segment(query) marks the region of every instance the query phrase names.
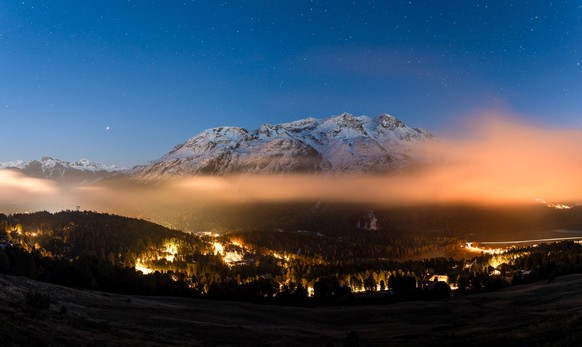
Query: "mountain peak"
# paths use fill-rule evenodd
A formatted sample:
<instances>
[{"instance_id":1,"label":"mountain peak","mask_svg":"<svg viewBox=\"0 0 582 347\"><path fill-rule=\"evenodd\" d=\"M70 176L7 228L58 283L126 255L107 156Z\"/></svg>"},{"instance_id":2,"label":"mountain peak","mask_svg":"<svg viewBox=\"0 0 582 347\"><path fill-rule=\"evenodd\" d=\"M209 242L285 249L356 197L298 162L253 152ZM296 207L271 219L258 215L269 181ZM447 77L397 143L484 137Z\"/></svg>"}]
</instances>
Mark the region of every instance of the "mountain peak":
<instances>
[{"instance_id":1,"label":"mountain peak","mask_svg":"<svg viewBox=\"0 0 582 347\"><path fill-rule=\"evenodd\" d=\"M95 163L85 158L83 158L81 159L74 163L76 163L82 165L90 165Z\"/></svg>"},{"instance_id":2,"label":"mountain peak","mask_svg":"<svg viewBox=\"0 0 582 347\"><path fill-rule=\"evenodd\" d=\"M379 125L383 127L391 130L395 130L397 128L403 128L407 126L401 121L397 118L391 115L385 113L376 117L376 119Z\"/></svg>"},{"instance_id":3,"label":"mountain peak","mask_svg":"<svg viewBox=\"0 0 582 347\"><path fill-rule=\"evenodd\" d=\"M386 114L382 114L374 118L366 116L354 116L348 112L323 119L307 118L280 124L263 124L257 129L253 130L232 126L225 126L205 130L176 147L162 158L131 170L137 176L154 178L158 176L173 175L198 175L202 174L221 175L236 173L327 172L381 172L399 169L416 164L412 147L415 142L429 140L434 137L429 133L408 127L396 117Z\"/></svg>"},{"instance_id":4,"label":"mountain peak","mask_svg":"<svg viewBox=\"0 0 582 347\"><path fill-rule=\"evenodd\" d=\"M323 121L343 123L349 122L360 121L368 120L370 118L366 116L354 116L353 114L347 113L343 113L342 114L335 116L331 116Z\"/></svg>"}]
</instances>

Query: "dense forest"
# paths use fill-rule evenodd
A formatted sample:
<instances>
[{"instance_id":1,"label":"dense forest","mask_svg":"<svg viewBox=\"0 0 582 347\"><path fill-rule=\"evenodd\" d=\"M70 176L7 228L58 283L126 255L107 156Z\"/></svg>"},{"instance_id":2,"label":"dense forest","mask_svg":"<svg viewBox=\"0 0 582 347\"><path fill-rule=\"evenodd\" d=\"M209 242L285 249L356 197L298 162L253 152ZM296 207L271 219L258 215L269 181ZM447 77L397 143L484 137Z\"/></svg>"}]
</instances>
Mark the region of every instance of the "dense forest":
<instances>
[{"instance_id":1,"label":"dense forest","mask_svg":"<svg viewBox=\"0 0 582 347\"><path fill-rule=\"evenodd\" d=\"M354 229L331 235L318 231L296 230L256 230L231 232L221 235L209 233L192 234L171 229L143 220L85 211L64 211L57 213L40 212L28 214L0 215L0 273L29 277L38 280L78 288L131 294L192 296L296 305L368 303L383 303L409 299L433 299L449 296L452 288L457 294L495 290L507 286L544 279L549 280L564 274L582 272L582 246L572 241L509 249L500 254L477 254L462 253L460 257L437 256L447 249L454 250L461 247L463 240L450 231L430 229L426 225L438 226L441 220L453 218L439 214L416 222L418 229L401 230L395 225L390 229L370 228L371 218L385 226L386 220L367 211L360 216L361 222ZM393 220L407 220L408 216L404 214Z\"/></svg>"}]
</instances>

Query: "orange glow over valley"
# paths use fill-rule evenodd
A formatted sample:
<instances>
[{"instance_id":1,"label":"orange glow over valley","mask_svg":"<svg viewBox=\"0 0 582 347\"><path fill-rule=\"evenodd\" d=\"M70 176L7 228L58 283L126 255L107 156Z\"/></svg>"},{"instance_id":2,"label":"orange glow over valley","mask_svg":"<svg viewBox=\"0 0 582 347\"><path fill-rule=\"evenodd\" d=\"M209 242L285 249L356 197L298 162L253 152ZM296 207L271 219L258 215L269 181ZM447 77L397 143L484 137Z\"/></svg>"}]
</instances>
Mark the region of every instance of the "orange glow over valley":
<instances>
[{"instance_id":1,"label":"orange glow over valley","mask_svg":"<svg viewBox=\"0 0 582 347\"><path fill-rule=\"evenodd\" d=\"M87 209L114 212L127 211L127 206L136 211L204 202L246 203L272 201L321 201L358 202L397 205L424 203L454 203L497 204L532 203L540 199L551 201L582 201L582 186L578 183L582 173L582 130L554 128L521 123L516 116L500 114L487 114L476 118L468 128L462 131L463 138L442 138L415 151L432 164L410 171L381 175L265 175L246 175L203 177L182 177L168 178L154 184L129 184L122 180L90 186L61 187L50 181L28 178L12 171L0 171L0 183L3 193L0 203L8 212L12 206L53 211L80 205Z\"/></svg>"}]
</instances>

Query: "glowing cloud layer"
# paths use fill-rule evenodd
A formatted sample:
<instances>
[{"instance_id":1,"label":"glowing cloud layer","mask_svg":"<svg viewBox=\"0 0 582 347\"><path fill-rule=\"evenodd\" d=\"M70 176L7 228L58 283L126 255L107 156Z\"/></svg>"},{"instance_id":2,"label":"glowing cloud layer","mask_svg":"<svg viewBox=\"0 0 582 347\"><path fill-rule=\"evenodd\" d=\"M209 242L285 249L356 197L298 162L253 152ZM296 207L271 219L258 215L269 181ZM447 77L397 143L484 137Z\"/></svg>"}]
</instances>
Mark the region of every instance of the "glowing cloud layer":
<instances>
[{"instance_id":1,"label":"glowing cloud layer","mask_svg":"<svg viewBox=\"0 0 582 347\"><path fill-rule=\"evenodd\" d=\"M526 124L506 115L490 114L476 118L464 132L461 139L441 139L438 145L416 149L433 164L411 171L380 175L361 176L289 175L257 176L247 175L212 177L178 177L148 184L130 179L105 183L98 186L60 187L49 181L24 177L18 173L10 171L0 171L1 206L22 206L51 210L81 206L85 209L109 211L147 211L207 203L244 203L278 201L327 201L358 202L393 205L404 204L463 202L482 204L532 203L538 197L551 201L582 201L582 136L582 129L562 129Z\"/></svg>"}]
</instances>

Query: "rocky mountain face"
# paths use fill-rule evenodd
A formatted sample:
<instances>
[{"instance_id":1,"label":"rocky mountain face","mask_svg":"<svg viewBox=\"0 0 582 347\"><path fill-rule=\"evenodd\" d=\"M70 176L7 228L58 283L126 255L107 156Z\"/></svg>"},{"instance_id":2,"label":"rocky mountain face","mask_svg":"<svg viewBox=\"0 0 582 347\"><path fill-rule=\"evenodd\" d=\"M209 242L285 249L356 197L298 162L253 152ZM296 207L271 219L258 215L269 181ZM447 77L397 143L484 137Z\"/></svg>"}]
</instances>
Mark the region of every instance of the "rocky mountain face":
<instances>
[{"instance_id":1,"label":"rocky mountain face","mask_svg":"<svg viewBox=\"0 0 582 347\"><path fill-rule=\"evenodd\" d=\"M435 140L433 135L419 128L410 128L396 118L387 114L383 114L373 118L365 116L355 116L345 113L322 120L311 118L276 125L266 124L254 130L237 127L220 127L206 130L182 144L178 145L160 159L144 165L134 167L129 173L142 178L153 178L172 175L224 175L238 173L316 173L320 172L339 173L372 173L392 171L416 165L419 161L415 158L414 145Z\"/></svg>"},{"instance_id":2,"label":"rocky mountain face","mask_svg":"<svg viewBox=\"0 0 582 347\"><path fill-rule=\"evenodd\" d=\"M29 177L48 179L63 183L92 183L107 177L124 172L126 170L112 165L105 165L93 162L86 159L82 159L73 163L48 157L44 157L39 160L25 161L20 160L11 162L6 162L0 163L0 169L8 169L17 171Z\"/></svg>"}]
</instances>

